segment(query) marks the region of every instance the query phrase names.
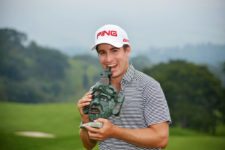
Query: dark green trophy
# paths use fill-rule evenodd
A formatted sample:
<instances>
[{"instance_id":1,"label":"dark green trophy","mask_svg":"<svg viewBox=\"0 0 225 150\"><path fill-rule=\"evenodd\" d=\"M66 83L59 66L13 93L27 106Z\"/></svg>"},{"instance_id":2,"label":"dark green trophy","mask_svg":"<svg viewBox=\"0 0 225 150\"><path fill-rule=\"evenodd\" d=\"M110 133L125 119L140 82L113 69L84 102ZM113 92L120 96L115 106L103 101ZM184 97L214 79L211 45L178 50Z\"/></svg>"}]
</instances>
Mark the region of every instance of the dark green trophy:
<instances>
[{"instance_id":1,"label":"dark green trophy","mask_svg":"<svg viewBox=\"0 0 225 150\"><path fill-rule=\"evenodd\" d=\"M118 94L116 91L116 90L111 84L111 77L112 73L111 72L111 68L106 68L101 75L101 79L93 86L92 91L92 100L90 104L91 105L86 106L83 110L86 115L87 113L91 122L81 125L81 127L84 127L86 125L91 126L97 128L101 128L102 126L103 125L99 122L93 122L95 119L100 118L106 118L106 119L113 115L116 116L118 116L120 112L124 100L124 96L122 94Z\"/></svg>"}]
</instances>

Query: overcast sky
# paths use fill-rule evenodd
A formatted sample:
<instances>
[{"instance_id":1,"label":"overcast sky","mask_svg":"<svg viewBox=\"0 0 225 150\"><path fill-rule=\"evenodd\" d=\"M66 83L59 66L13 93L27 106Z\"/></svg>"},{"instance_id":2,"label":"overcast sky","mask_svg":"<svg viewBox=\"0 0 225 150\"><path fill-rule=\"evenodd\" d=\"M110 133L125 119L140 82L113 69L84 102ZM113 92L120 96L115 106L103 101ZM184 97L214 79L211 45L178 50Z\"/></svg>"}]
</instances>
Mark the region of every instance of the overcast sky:
<instances>
[{"instance_id":1,"label":"overcast sky","mask_svg":"<svg viewBox=\"0 0 225 150\"><path fill-rule=\"evenodd\" d=\"M89 48L93 45L95 29L105 24L117 24L126 30L130 39L133 48L138 49L146 49L150 47L161 47L182 46L186 44L195 44L206 43L225 44L225 0L0 0L0 28L6 27L10 27L26 33L28 37L43 46L48 46L62 49L67 47L76 47Z\"/></svg>"}]
</instances>

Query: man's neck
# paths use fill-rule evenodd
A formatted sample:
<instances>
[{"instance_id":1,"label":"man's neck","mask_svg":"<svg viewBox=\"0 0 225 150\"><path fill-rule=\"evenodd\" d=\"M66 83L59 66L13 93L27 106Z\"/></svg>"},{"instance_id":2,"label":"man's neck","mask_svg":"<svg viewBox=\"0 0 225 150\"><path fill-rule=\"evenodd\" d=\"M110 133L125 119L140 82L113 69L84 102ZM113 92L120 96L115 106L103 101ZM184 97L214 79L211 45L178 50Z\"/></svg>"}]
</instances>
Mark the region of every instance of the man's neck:
<instances>
[{"instance_id":1,"label":"man's neck","mask_svg":"<svg viewBox=\"0 0 225 150\"><path fill-rule=\"evenodd\" d=\"M121 90L121 81L123 77L126 73L128 69L129 66L128 66L126 71L125 71L123 75L115 78L112 77L111 80L111 84L115 87L118 92Z\"/></svg>"},{"instance_id":2,"label":"man's neck","mask_svg":"<svg viewBox=\"0 0 225 150\"><path fill-rule=\"evenodd\" d=\"M123 77L126 73L129 67L129 62L126 67L126 70L123 74L123 75L116 77L112 77L111 79L111 83L116 89L118 93L121 89L121 81L123 78Z\"/></svg>"},{"instance_id":3,"label":"man's neck","mask_svg":"<svg viewBox=\"0 0 225 150\"><path fill-rule=\"evenodd\" d=\"M121 89L121 83L122 77L117 77L119 78L112 78L111 80L111 84L112 84L115 89L116 87L116 89L118 93Z\"/></svg>"}]
</instances>

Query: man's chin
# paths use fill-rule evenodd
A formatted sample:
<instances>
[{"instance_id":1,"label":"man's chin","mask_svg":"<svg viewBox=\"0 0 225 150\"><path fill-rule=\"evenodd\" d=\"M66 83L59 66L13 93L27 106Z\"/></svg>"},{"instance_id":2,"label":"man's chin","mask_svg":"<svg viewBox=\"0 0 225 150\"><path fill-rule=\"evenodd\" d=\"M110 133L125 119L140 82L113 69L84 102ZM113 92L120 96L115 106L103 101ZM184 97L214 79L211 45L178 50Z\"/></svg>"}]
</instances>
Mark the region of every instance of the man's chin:
<instances>
[{"instance_id":1,"label":"man's chin","mask_svg":"<svg viewBox=\"0 0 225 150\"><path fill-rule=\"evenodd\" d=\"M113 73L111 77L113 78L111 79L115 79L120 77L120 74L116 73Z\"/></svg>"}]
</instances>

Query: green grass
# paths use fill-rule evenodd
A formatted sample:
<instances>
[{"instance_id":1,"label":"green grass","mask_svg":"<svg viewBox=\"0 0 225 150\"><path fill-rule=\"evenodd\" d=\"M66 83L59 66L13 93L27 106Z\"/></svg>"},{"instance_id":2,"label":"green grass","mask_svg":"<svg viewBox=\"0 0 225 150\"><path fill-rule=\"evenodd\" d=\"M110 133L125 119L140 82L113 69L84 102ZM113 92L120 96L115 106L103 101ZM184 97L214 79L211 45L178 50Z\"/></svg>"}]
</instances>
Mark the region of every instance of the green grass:
<instances>
[{"instance_id":1,"label":"green grass","mask_svg":"<svg viewBox=\"0 0 225 150\"><path fill-rule=\"evenodd\" d=\"M0 103L0 121L1 119L0 128L0 150L12 150L16 149L21 150L66 150L77 150L82 149L82 145L79 139L79 117L75 107L75 103L65 104L41 104L35 105L7 103ZM56 135L56 139L46 139L23 137L13 134L17 131L39 131L51 133Z\"/></svg>"},{"instance_id":2,"label":"green grass","mask_svg":"<svg viewBox=\"0 0 225 150\"><path fill-rule=\"evenodd\" d=\"M75 103L68 103L46 104L27 104L5 103L0 103L0 150L83 150L81 142L79 138L79 115L76 108ZM186 130L178 128L172 128L170 133L171 133L169 144L166 150L184 150L188 149L197 150L209 150L213 149L220 150L225 150L225 136L210 136L206 134L201 134L190 130ZM55 134L57 138L51 139L35 138L25 137L14 135L18 131L38 131L50 133ZM220 127L221 132L224 131L224 127Z\"/></svg>"},{"instance_id":3,"label":"green grass","mask_svg":"<svg viewBox=\"0 0 225 150\"><path fill-rule=\"evenodd\" d=\"M221 137L205 136L171 136L170 138L168 148L167 146L166 150L225 150L225 137Z\"/></svg>"}]
</instances>

